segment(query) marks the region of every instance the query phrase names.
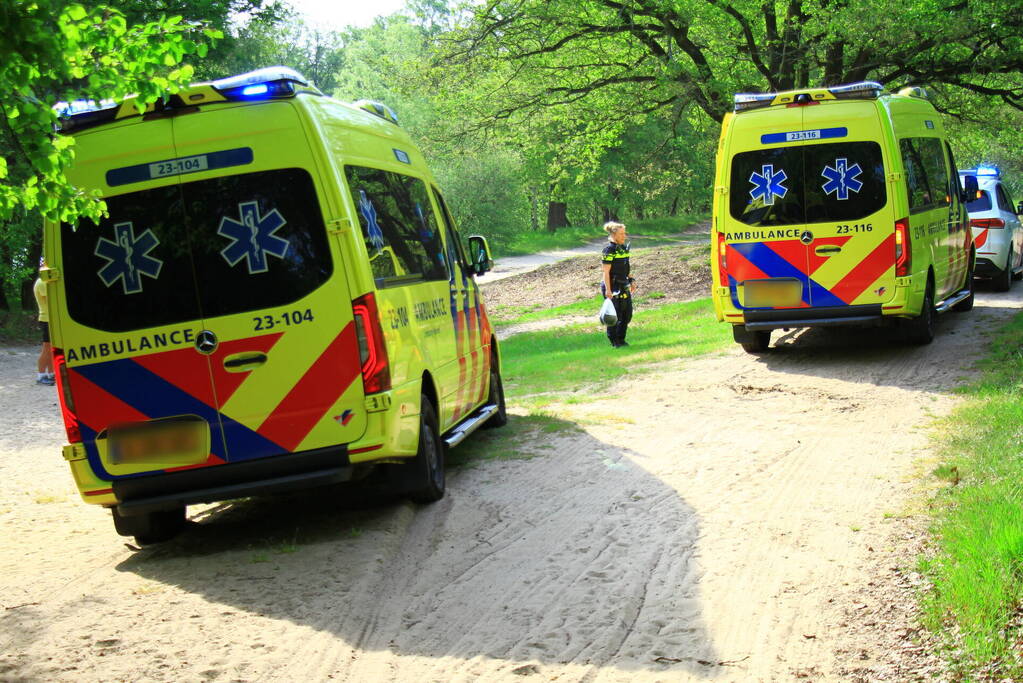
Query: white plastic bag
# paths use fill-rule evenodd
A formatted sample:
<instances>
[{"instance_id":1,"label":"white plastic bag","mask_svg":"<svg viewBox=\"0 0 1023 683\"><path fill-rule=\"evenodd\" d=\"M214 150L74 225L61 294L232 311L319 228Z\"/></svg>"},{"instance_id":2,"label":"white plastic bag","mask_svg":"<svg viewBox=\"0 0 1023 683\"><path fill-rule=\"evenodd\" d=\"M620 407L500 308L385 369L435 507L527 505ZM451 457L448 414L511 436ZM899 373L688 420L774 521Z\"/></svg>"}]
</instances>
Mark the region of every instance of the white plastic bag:
<instances>
[{"instance_id":1,"label":"white plastic bag","mask_svg":"<svg viewBox=\"0 0 1023 683\"><path fill-rule=\"evenodd\" d=\"M605 298L599 312L598 317L602 325L610 327L617 324L618 320L617 314L611 299L609 298Z\"/></svg>"}]
</instances>

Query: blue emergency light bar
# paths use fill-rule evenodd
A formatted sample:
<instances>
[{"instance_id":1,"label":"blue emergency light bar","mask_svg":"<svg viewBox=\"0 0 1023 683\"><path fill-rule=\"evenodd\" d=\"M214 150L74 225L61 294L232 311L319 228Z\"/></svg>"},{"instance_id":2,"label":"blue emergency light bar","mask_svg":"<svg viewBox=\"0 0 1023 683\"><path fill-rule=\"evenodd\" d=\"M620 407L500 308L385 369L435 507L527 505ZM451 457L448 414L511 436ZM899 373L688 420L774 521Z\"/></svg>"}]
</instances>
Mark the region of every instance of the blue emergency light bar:
<instances>
[{"instance_id":1,"label":"blue emergency light bar","mask_svg":"<svg viewBox=\"0 0 1023 683\"><path fill-rule=\"evenodd\" d=\"M265 68L231 77L197 85L210 85L227 99L238 100L274 99L293 96L299 91L320 94L308 81L305 77L289 67L276 66Z\"/></svg>"},{"instance_id":2,"label":"blue emergency light bar","mask_svg":"<svg viewBox=\"0 0 1023 683\"><path fill-rule=\"evenodd\" d=\"M971 175L979 177L987 177L999 179L1001 178L1001 170L996 166L988 166L981 165L970 169L959 170L959 175Z\"/></svg>"},{"instance_id":3,"label":"blue emergency light bar","mask_svg":"<svg viewBox=\"0 0 1023 683\"><path fill-rule=\"evenodd\" d=\"M213 104L224 101L259 101L293 97L300 93L322 95L306 78L293 69L282 66L274 66L210 82L196 83L149 106L146 116L158 116L194 107L198 104ZM61 118L60 129L65 132L82 130L138 114L129 106L124 106L133 96L129 96L123 103L106 100L97 103L91 100L77 100L69 102L59 102L53 107ZM217 94L209 95L210 87ZM205 96L202 91L204 86L207 90Z\"/></svg>"},{"instance_id":4,"label":"blue emergency light bar","mask_svg":"<svg viewBox=\"0 0 1023 683\"><path fill-rule=\"evenodd\" d=\"M812 97L812 101L821 101L828 98L821 91L827 91L835 99L873 99L878 97L883 93L884 89L880 83L872 81L865 81L849 84L819 88L809 88L790 91L759 93L743 93L735 94L733 100L735 113L743 111L771 106L777 98L780 104L801 101Z\"/></svg>"}]
</instances>

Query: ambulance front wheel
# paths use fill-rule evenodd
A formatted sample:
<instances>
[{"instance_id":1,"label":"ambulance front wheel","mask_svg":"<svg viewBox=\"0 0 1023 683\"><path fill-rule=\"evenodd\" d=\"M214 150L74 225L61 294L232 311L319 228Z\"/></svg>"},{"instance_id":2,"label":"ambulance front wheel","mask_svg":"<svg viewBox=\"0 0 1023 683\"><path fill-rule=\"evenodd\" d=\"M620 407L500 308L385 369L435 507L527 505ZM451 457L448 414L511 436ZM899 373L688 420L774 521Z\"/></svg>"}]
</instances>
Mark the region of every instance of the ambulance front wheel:
<instances>
[{"instance_id":1,"label":"ambulance front wheel","mask_svg":"<svg viewBox=\"0 0 1023 683\"><path fill-rule=\"evenodd\" d=\"M500 373L495 363L492 362L490 373L490 386L488 398L488 404L497 406L496 412L489 418L484 426L486 428L497 428L506 425L508 420L507 416L503 386Z\"/></svg>"},{"instance_id":2,"label":"ambulance front wheel","mask_svg":"<svg viewBox=\"0 0 1023 683\"><path fill-rule=\"evenodd\" d=\"M422 504L435 502L443 497L445 492L445 480L443 447L439 437L437 416L431 401L425 393L421 398L419 439L417 453L411 465L414 484L409 492L409 498L414 502Z\"/></svg>"},{"instance_id":3,"label":"ambulance front wheel","mask_svg":"<svg viewBox=\"0 0 1023 683\"><path fill-rule=\"evenodd\" d=\"M182 506L166 510L162 510L136 515L122 515L116 507L111 508L115 529L120 536L134 536L136 541L140 545L149 545L170 540L181 532L185 525L186 519L186 508Z\"/></svg>"},{"instance_id":4,"label":"ambulance front wheel","mask_svg":"<svg viewBox=\"0 0 1023 683\"><path fill-rule=\"evenodd\" d=\"M738 325L733 325L733 337L736 342L740 344L745 351L752 354L761 353L767 351L769 347L771 334L770 330L748 331L743 327Z\"/></svg>"}]
</instances>

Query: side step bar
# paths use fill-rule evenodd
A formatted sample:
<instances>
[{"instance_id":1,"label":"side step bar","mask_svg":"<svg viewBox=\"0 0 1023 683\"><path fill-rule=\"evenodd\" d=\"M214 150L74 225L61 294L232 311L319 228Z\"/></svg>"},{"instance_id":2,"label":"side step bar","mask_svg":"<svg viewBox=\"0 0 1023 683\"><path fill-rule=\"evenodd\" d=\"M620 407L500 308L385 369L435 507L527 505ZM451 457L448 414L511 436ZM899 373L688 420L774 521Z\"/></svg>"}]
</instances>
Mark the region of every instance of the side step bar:
<instances>
[{"instance_id":1,"label":"side step bar","mask_svg":"<svg viewBox=\"0 0 1023 683\"><path fill-rule=\"evenodd\" d=\"M450 448L460 443L473 432L484 424L498 409L497 404L488 404L483 406L458 425L450 432L442 438L446 446Z\"/></svg>"},{"instance_id":2,"label":"side step bar","mask_svg":"<svg viewBox=\"0 0 1023 683\"><path fill-rule=\"evenodd\" d=\"M940 313L944 313L953 306L967 298L972 293L968 287L967 289L961 290L955 294L944 300L935 307L935 312Z\"/></svg>"}]
</instances>

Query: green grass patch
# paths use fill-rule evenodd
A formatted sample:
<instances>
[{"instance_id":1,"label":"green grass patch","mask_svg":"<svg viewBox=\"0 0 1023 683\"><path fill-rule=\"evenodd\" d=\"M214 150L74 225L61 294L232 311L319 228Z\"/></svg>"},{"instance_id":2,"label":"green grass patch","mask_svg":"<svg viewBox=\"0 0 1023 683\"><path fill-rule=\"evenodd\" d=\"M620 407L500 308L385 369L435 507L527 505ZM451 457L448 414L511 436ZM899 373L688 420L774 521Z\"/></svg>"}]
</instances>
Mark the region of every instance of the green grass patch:
<instances>
[{"instance_id":1,"label":"green grass patch","mask_svg":"<svg viewBox=\"0 0 1023 683\"><path fill-rule=\"evenodd\" d=\"M559 229L553 233L542 231L521 233L504 245L495 245L494 257L530 254L545 251L583 246L597 239L606 239L602 226L586 225ZM627 229L634 235L656 236L677 234L697 223L708 219L708 214L693 214L674 217L626 221Z\"/></svg>"},{"instance_id":2,"label":"green grass patch","mask_svg":"<svg viewBox=\"0 0 1023 683\"><path fill-rule=\"evenodd\" d=\"M961 389L967 398L955 411L940 435L941 464L931 474L946 484L936 497L934 533L938 552L934 557L921 560L921 567L934 586L922 598L926 626L948 638L949 656L963 678L1023 680L1023 662L1020 645L1023 640L1023 439L1023 315L1019 315L993 338L980 378Z\"/></svg>"},{"instance_id":3,"label":"green grass patch","mask_svg":"<svg viewBox=\"0 0 1023 683\"><path fill-rule=\"evenodd\" d=\"M510 312L514 317L505 318L496 323L499 328L506 325L517 324L577 315L592 314L595 321L601 302L600 298L595 295L570 304L547 308L538 307L528 310L524 307L518 311Z\"/></svg>"},{"instance_id":4,"label":"green grass patch","mask_svg":"<svg viewBox=\"0 0 1023 683\"><path fill-rule=\"evenodd\" d=\"M653 364L675 359L699 355L728 348L733 342L728 326L716 321L710 298L696 301L664 305L658 308L637 310L628 330L629 347L611 349L603 330L597 322L515 335L502 343L502 373L507 393L514 396L572 390L589 385L600 388L625 375L648 371ZM591 301L588 305L596 314Z\"/></svg>"},{"instance_id":5,"label":"green grass patch","mask_svg":"<svg viewBox=\"0 0 1023 683\"><path fill-rule=\"evenodd\" d=\"M510 315L494 322L498 328L509 325L583 315L591 316L595 322L602 300L598 294L569 304L549 308L533 307L518 307L518 310L505 310L506 315ZM646 304L656 304L657 301L666 297L665 293L657 292L646 293L634 297L634 305L640 307ZM633 328L630 324L630 333Z\"/></svg>"}]
</instances>

